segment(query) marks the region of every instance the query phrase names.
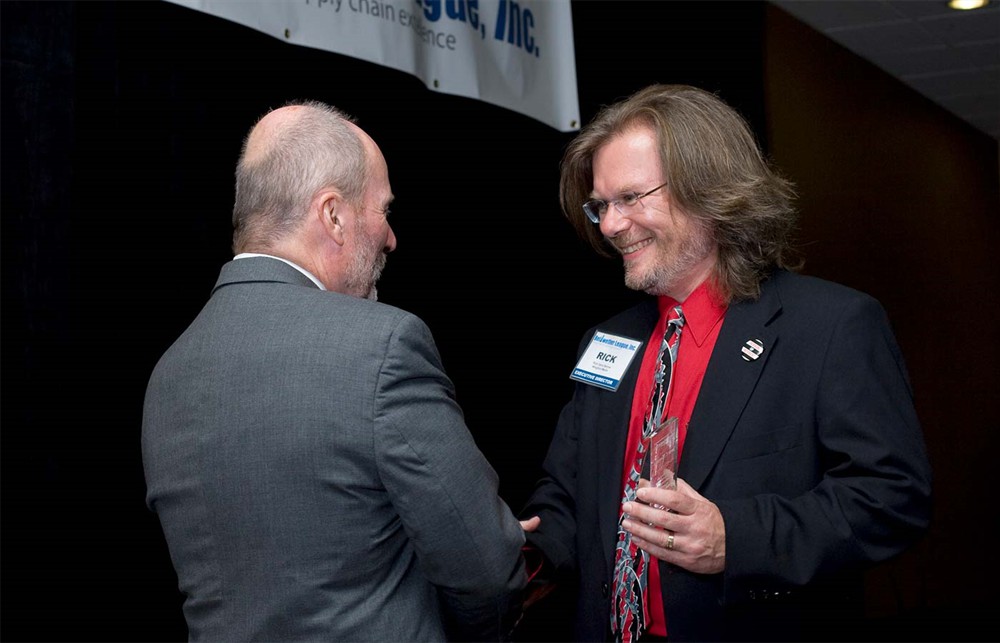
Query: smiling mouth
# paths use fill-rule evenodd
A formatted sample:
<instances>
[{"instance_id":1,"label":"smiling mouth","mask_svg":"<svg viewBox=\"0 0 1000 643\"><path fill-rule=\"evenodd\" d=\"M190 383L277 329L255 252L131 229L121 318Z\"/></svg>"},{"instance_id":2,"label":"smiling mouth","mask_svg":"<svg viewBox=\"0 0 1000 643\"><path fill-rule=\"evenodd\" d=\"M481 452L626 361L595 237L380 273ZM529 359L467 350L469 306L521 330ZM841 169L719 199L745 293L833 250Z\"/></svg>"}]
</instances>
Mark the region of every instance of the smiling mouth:
<instances>
[{"instance_id":1,"label":"smiling mouth","mask_svg":"<svg viewBox=\"0 0 1000 643\"><path fill-rule=\"evenodd\" d=\"M653 239L646 239L627 246L622 247L618 247L619 252L623 255L627 255L635 252L653 243Z\"/></svg>"}]
</instances>

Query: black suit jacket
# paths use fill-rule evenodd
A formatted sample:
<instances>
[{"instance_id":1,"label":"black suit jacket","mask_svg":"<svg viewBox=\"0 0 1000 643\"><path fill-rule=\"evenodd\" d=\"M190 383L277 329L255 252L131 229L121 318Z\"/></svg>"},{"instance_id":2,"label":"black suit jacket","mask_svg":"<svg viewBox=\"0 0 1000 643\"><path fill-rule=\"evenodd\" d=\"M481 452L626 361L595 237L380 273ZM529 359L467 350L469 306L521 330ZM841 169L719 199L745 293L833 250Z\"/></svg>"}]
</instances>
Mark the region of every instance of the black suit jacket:
<instances>
[{"instance_id":1,"label":"black suit jacket","mask_svg":"<svg viewBox=\"0 0 1000 643\"><path fill-rule=\"evenodd\" d=\"M829 282L780 271L764 283L759 300L734 303L728 309L691 418L678 475L720 508L726 526L726 566L723 574L699 575L659 562L668 632L671 640L815 639L865 635L843 619L861 605L861 572L867 565L893 557L915 541L928 526L930 509L930 471L905 367L883 308L870 296ZM609 598L627 428L640 360L635 359L615 393L580 383L561 414L544 465L544 475L521 515L541 515L541 527L528 538L556 568L578 579L576 635L579 640L604 640L610 636ZM581 352L596 330L642 339L649 338L659 313L652 298L596 326L583 337ZM743 360L741 349L749 339L761 340L764 353L754 361Z\"/></svg>"}]
</instances>

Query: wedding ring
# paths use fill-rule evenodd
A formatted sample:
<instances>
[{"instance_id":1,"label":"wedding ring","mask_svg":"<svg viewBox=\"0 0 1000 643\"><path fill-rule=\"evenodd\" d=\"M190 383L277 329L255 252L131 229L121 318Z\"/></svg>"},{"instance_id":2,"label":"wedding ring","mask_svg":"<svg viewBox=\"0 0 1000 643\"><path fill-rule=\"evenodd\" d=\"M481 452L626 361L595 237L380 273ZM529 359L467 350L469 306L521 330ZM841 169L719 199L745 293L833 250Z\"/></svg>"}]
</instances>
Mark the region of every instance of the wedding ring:
<instances>
[{"instance_id":1,"label":"wedding ring","mask_svg":"<svg viewBox=\"0 0 1000 643\"><path fill-rule=\"evenodd\" d=\"M674 544L675 538L673 533L669 533L667 537L666 545L666 549L670 550L674 550Z\"/></svg>"}]
</instances>

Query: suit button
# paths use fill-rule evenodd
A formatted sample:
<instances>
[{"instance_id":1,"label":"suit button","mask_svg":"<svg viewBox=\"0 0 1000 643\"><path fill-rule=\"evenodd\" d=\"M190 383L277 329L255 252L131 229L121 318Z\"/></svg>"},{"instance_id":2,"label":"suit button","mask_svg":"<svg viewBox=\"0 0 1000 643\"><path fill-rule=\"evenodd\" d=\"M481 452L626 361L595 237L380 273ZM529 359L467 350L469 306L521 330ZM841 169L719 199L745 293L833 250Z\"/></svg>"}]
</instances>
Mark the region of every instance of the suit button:
<instances>
[{"instance_id":1,"label":"suit button","mask_svg":"<svg viewBox=\"0 0 1000 643\"><path fill-rule=\"evenodd\" d=\"M608 595L608 583L604 582L603 582L601 586L601 588L602 596L606 598Z\"/></svg>"}]
</instances>

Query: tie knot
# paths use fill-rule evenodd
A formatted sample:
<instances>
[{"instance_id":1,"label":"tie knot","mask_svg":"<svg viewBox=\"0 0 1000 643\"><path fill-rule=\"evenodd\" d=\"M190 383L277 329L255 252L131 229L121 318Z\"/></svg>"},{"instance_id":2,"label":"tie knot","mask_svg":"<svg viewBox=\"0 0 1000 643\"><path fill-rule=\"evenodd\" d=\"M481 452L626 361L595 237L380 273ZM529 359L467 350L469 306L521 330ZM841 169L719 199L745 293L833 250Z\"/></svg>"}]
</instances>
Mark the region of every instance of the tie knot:
<instances>
[{"instance_id":1,"label":"tie knot","mask_svg":"<svg viewBox=\"0 0 1000 643\"><path fill-rule=\"evenodd\" d=\"M672 310L668 318L668 324L671 324L679 328L684 326L685 320L681 305L676 305Z\"/></svg>"},{"instance_id":2,"label":"tie knot","mask_svg":"<svg viewBox=\"0 0 1000 643\"><path fill-rule=\"evenodd\" d=\"M674 336L680 334L680 329L685 325L685 318L681 306L678 305L673 308L669 314L664 336L665 340L669 342Z\"/></svg>"}]
</instances>

